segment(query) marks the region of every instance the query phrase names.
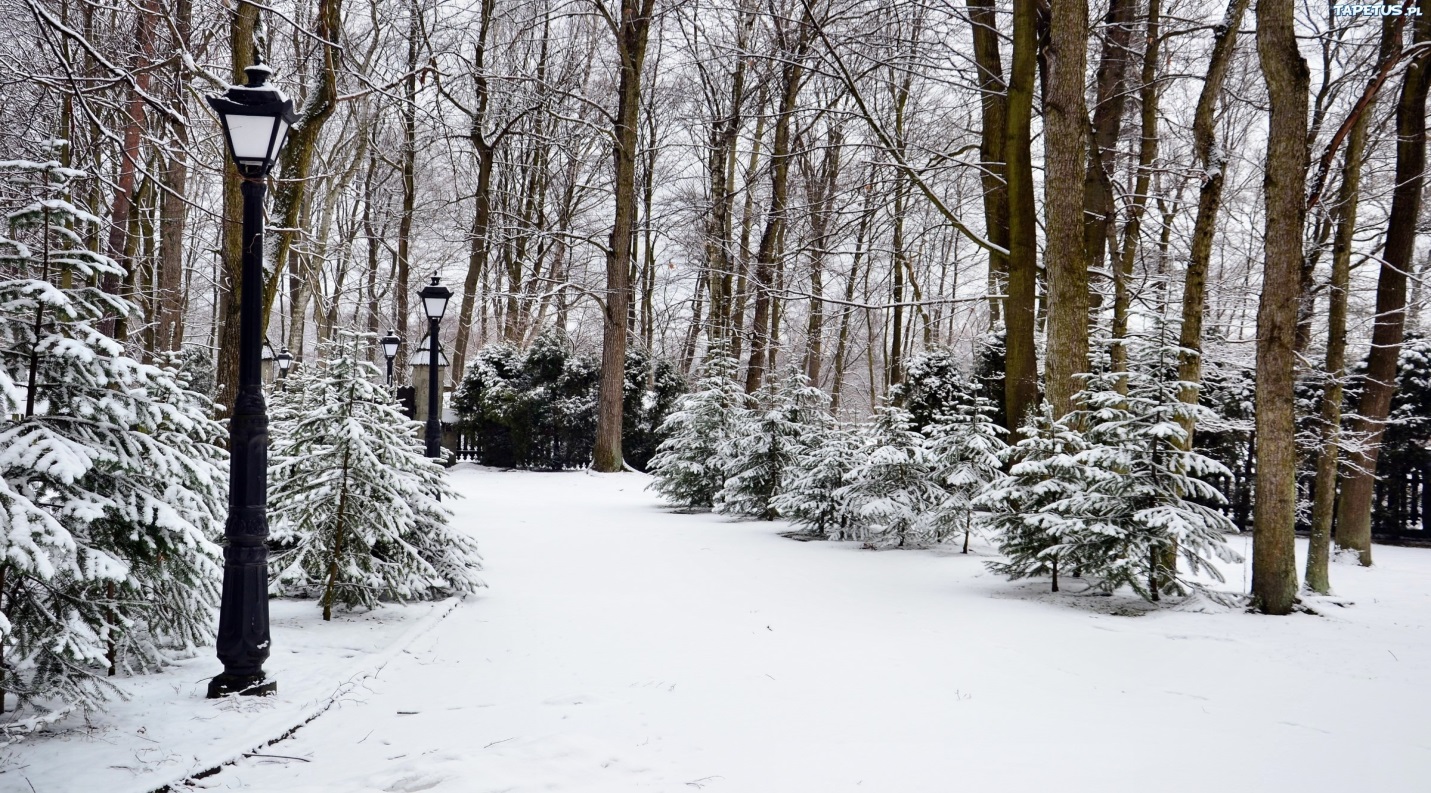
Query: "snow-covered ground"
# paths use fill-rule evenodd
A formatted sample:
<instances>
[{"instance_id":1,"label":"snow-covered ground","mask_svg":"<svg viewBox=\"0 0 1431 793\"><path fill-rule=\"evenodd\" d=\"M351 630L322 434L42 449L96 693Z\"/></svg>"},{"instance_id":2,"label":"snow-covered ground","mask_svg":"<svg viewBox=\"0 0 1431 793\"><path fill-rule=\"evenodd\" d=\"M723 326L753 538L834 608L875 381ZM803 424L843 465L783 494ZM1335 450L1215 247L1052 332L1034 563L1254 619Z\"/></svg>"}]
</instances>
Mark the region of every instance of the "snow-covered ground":
<instances>
[{"instance_id":1,"label":"snow-covered ground","mask_svg":"<svg viewBox=\"0 0 1431 793\"><path fill-rule=\"evenodd\" d=\"M312 601L272 601L271 628L275 649L268 668L276 670L280 693L271 698L233 698L219 702L205 700L208 679L222 668L210 649L159 674L119 680L130 699L113 702L106 712L68 718L47 732L0 752L0 791L142 793L205 771L253 751L264 752L263 745L340 703L361 700L364 685L414 639L437 625L457 605L455 601L405 605L368 613L336 615L332 623L323 623L320 610Z\"/></svg>"},{"instance_id":2,"label":"snow-covered ground","mask_svg":"<svg viewBox=\"0 0 1431 793\"><path fill-rule=\"evenodd\" d=\"M1377 568L1333 567L1333 584L1348 605L1319 602L1320 616L1262 617L1224 609L1204 600L1151 612L1135 600L1081 595L1074 580L1056 597L1042 583L1012 584L983 570L987 547L972 554L862 550L854 544L799 542L779 536L788 526L669 512L647 493L642 475L504 473L461 466L453 472L459 522L480 539L490 588L411 641L378 673L291 737L193 784L197 789L353 793L372 791L732 791L738 793L998 791L1422 791L1431 782L1431 583L1431 550L1377 547ZM184 730L237 729L193 717L200 710L229 717L187 677L179 692L152 686L150 695L183 700ZM281 683L304 677L310 658L286 653L278 631L272 670ZM120 789L110 784L80 785L52 770L31 779L36 792ZM18 763L53 752L53 741L20 747ZM1244 571L1233 567L1228 588L1244 587ZM0 790L27 790L8 772Z\"/></svg>"}]
</instances>

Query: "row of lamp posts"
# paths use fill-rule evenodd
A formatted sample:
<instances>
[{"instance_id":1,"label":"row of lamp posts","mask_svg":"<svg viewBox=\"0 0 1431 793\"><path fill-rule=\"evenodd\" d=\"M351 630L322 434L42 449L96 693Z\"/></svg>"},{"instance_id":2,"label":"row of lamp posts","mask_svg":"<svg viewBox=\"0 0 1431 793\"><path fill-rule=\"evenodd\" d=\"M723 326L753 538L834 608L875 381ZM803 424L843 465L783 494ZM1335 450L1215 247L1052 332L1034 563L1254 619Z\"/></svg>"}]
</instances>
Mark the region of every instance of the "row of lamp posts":
<instances>
[{"instance_id":1,"label":"row of lamp posts","mask_svg":"<svg viewBox=\"0 0 1431 793\"><path fill-rule=\"evenodd\" d=\"M243 201L238 386L229 427L230 473L229 512L225 527L224 570L216 647L224 671L210 680L206 696L213 699L230 694L265 695L276 693L277 684L262 668L270 653L268 598L267 483L268 420L262 389L263 332L262 301L263 265L263 204L268 176L290 128L299 119L292 100L266 82L273 71L261 62L245 69L247 85L230 85L223 95L207 97L220 120L232 160L240 175ZM429 389L425 436L427 457L441 457L438 372L440 356L438 329L452 293L435 276L419 294L429 322ZM380 340L387 360L387 381L392 384L394 362L401 341L392 331ZM284 380L294 358L285 347L273 357Z\"/></svg>"}]
</instances>

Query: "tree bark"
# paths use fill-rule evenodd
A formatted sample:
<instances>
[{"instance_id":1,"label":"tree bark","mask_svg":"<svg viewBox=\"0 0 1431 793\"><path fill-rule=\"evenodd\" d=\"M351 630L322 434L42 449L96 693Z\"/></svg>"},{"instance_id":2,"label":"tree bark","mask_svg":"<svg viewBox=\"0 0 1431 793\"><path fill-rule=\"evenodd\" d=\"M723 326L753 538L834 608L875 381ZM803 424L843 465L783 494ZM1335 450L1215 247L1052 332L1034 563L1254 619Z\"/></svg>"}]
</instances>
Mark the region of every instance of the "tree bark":
<instances>
[{"instance_id":1,"label":"tree bark","mask_svg":"<svg viewBox=\"0 0 1431 793\"><path fill-rule=\"evenodd\" d=\"M1009 217L1010 211L1008 187L1006 180L1005 148L1008 102L1007 87L1004 81L994 0L969 0L968 6L973 38L975 64L979 80L981 111L980 145L981 177L986 237L996 246L1008 250L1010 245ZM1008 275L1008 254L988 249L989 310L991 327L1002 321L1002 308Z\"/></svg>"},{"instance_id":2,"label":"tree bark","mask_svg":"<svg viewBox=\"0 0 1431 793\"><path fill-rule=\"evenodd\" d=\"M1049 318L1046 365L1046 390L1056 418L1074 409L1074 399L1081 386L1077 376L1088 369L1088 260L1085 253L1083 190L1085 178L1087 117L1084 88L1088 32L1086 0L1062 0L1051 7L1050 44L1045 53L1049 66L1044 116L1045 165L1044 200L1046 239L1044 260L1049 292Z\"/></svg>"},{"instance_id":3,"label":"tree bark","mask_svg":"<svg viewBox=\"0 0 1431 793\"><path fill-rule=\"evenodd\" d=\"M1138 168L1118 259L1113 265L1114 297L1111 335L1115 342L1110 352L1112 371L1122 372L1127 370L1126 348L1116 341L1126 338L1131 299L1130 284L1140 240L1142 219L1145 214L1152 182L1152 175L1159 148L1158 121L1159 89L1157 83L1157 70L1161 39L1161 0L1149 0L1146 14L1145 41L1140 77L1140 138ZM1118 387L1125 387L1121 380Z\"/></svg>"},{"instance_id":4,"label":"tree bark","mask_svg":"<svg viewBox=\"0 0 1431 793\"><path fill-rule=\"evenodd\" d=\"M163 176L163 190L160 202L160 253L156 278L157 308L155 322L154 351L179 351L183 341L183 310L184 237L187 215L187 188L189 135L187 125L175 122L172 126L173 150ZM176 0L173 9L174 27L178 37L177 45L187 51L189 47L192 22L192 5L190 0ZM182 107L186 97L189 77L186 68L180 60L173 68L171 98L176 107Z\"/></svg>"},{"instance_id":5,"label":"tree bark","mask_svg":"<svg viewBox=\"0 0 1431 793\"><path fill-rule=\"evenodd\" d=\"M1202 332L1206 301L1206 282L1225 179L1227 155L1218 145L1215 135L1216 109L1221 98L1237 40L1238 30L1250 0L1230 0L1224 17L1214 30L1214 40L1206 75L1196 107L1193 126L1195 156L1203 174L1188 263L1185 271L1179 337L1179 381L1190 384L1200 384L1202 379ZM1197 404L1200 390L1195 386L1184 386L1180 391L1180 400L1187 404ZM1192 449L1194 422L1189 416L1181 421L1185 434L1183 449Z\"/></svg>"},{"instance_id":6,"label":"tree bark","mask_svg":"<svg viewBox=\"0 0 1431 793\"><path fill-rule=\"evenodd\" d=\"M1111 0L1105 22L1105 36L1095 80L1096 93L1084 186L1084 248L1089 272L1095 271L1103 266L1116 215L1112 183L1117 142L1120 136L1127 93L1127 71L1131 58L1130 44L1134 28L1132 23L1138 7L1136 0Z\"/></svg>"},{"instance_id":7,"label":"tree bark","mask_svg":"<svg viewBox=\"0 0 1431 793\"><path fill-rule=\"evenodd\" d=\"M621 0L618 18L612 18L606 7L597 0L599 9L605 16L616 38L619 67L618 105L614 129L613 152L615 207L613 228L606 260L607 281L602 308L604 312L602 364L598 395L598 415L593 469L603 472L620 472L623 468L622 427L628 309L631 298L630 272L633 230L637 207L635 181L641 101L641 77L655 0Z\"/></svg>"},{"instance_id":8,"label":"tree bark","mask_svg":"<svg viewBox=\"0 0 1431 793\"><path fill-rule=\"evenodd\" d=\"M1414 25L1413 47L1420 47L1406 69L1396 111L1397 152L1395 185L1378 280L1375 318L1366 374L1352 432L1358 442L1347 450L1348 472L1343 482L1337 517L1336 540L1338 547L1356 551L1363 566L1371 564L1371 511L1376 467L1391 402L1396 390L1399 355L1404 335L1406 312L1407 273L1411 270L1423 193L1427 135L1426 114L1428 91L1431 87L1431 70L1426 47L1431 41L1431 17L1417 16Z\"/></svg>"},{"instance_id":9,"label":"tree bark","mask_svg":"<svg viewBox=\"0 0 1431 793\"><path fill-rule=\"evenodd\" d=\"M763 382L768 364L768 351L774 340L774 315L772 309L772 293L778 260L783 256L784 233L787 221L790 162L792 158L791 145L791 128L804 76L804 61L809 49L811 29L808 18L802 17L797 31L778 30L784 64L781 71L781 99L778 107L770 155L771 191L766 220L755 258L751 288L754 294L754 313L745 385L746 393L754 393Z\"/></svg>"},{"instance_id":10,"label":"tree bark","mask_svg":"<svg viewBox=\"0 0 1431 793\"><path fill-rule=\"evenodd\" d=\"M805 176L811 218L812 249L810 253L810 281L811 299L806 330L807 343L804 368L805 374L811 384L819 387L824 353L825 313L823 297L825 264L832 240L832 222L835 217L835 200L838 194L843 132L839 125L833 123L827 132L823 160L818 170L809 167Z\"/></svg>"},{"instance_id":11,"label":"tree bark","mask_svg":"<svg viewBox=\"0 0 1431 793\"><path fill-rule=\"evenodd\" d=\"M1013 49L1008 95L1004 151L1007 162L1006 180L1009 200L1008 295L1005 301L1006 342L1006 364L1005 403L1010 432L1017 432L1027 413L1037 403L1039 396L1034 330L1037 269L1036 224L1031 152L1031 124L1035 71L1037 63L1037 12L1035 0L1013 0Z\"/></svg>"},{"instance_id":12,"label":"tree bark","mask_svg":"<svg viewBox=\"0 0 1431 793\"><path fill-rule=\"evenodd\" d=\"M1265 221L1263 285L1257 320L1256 433L1256 486L1252 594L1257 607L1266 614L1287 614L1293 609L1296 591L1294 532L1296 504L1296 456L1294 410L1295 345L1306 199L1309 70L1296 45L1293 0L1259 0L1256 13L1258 54L1269 94L1269 139L1264 180Z\"/></svg>"}]
</instances>

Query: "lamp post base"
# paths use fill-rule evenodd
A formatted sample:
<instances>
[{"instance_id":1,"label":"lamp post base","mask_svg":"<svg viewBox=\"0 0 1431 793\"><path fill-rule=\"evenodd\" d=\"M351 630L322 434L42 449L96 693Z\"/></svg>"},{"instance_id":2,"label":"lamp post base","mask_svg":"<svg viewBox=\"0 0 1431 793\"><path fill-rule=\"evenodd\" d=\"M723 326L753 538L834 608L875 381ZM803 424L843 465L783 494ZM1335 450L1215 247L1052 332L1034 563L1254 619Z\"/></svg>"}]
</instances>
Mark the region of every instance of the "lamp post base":
<instances>
[{"instance_id":1,"label":"lamp post base","mask_svg":"<svg viewBox=\"0 0 1431 793\"><path fill-rule=\"evenodd\" d=\"M249 675L231 675L223 672L210 680L207 692L207 698L214 699L234 694L246 696L269 696L277 693L277 684L275 680L268 679L265 674Z\"/></svg>"}]
</instances>

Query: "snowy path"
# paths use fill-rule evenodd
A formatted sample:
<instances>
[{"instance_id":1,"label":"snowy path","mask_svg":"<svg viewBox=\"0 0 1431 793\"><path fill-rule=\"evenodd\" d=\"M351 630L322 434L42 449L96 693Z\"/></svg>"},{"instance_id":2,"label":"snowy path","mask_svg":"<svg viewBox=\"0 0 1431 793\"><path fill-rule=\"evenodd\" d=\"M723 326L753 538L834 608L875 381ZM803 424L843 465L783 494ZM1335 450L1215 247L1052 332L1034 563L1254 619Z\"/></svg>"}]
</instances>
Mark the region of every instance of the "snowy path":
<instances>
[{"instance_id":1,"label":"snowy path","mask_svg":"<svg viewBox=\"0 0 1431 793\"><path fill-rule=\"evenodd\" d=\"M1164 611L1134 618L1098 612L1119 605L1093 598L1052 600L987 574L976 556L864 551L844 544L794 542L777 535L784 527L665 512L636 475L498 473L462 467L453 477L468 499L454 508L482 544L490 589L455 612L348 702L266 751L308 761L256 757L199 782L207 788L267 791L726 791L749 793L973 791L1423 791L1431 778L1431 575L1431 550L1380 548L1375 572L1337 566L1334 581L1358 605L1323 618Z\"/></svg>"}]
</instances>

